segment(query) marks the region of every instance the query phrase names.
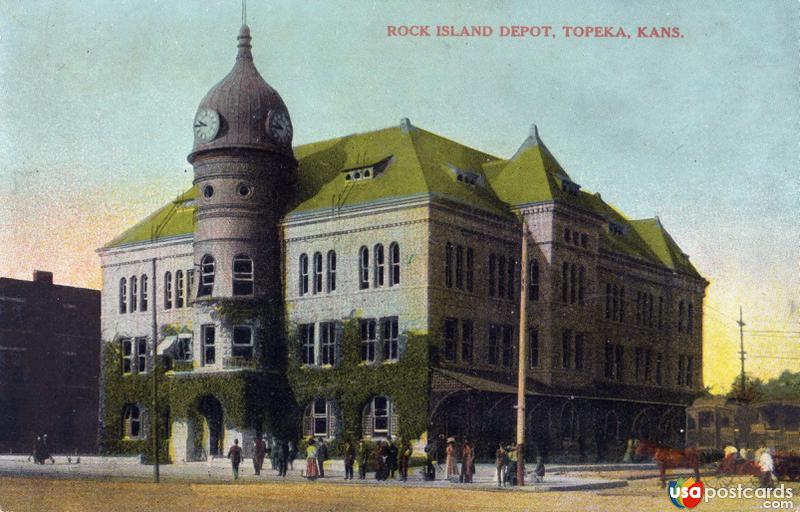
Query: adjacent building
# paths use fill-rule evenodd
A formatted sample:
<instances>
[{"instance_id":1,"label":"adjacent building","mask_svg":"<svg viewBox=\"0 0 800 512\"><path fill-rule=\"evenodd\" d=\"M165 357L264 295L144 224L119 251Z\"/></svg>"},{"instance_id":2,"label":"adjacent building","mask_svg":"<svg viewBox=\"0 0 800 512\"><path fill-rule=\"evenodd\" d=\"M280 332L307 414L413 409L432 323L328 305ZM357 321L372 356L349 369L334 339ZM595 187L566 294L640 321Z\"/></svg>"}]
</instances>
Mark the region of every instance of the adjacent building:
<instances>
[{"instance_id":1,"label":"adjacent building","mask_svg":"<svg viewBox=\"0 0 800 512\"><path fill-rule=\"evenodd\" d=\"M515 154L504 159L463 145L402 120L399 126L293 147L289 110L252 64L250 31L245 25L241 31L234 69L201 100L194 123L195 145L188 157L194 168L194 184L185 193L99 250L103 268L102 333L105 356L102 435L106 452L146 451L152 428L152 355L160 356L159 433L172 460L193 460L217 454L237 436L247 446L254 435L386 438L391 435L417 439L439 434L472 438L481 454L489 457L497 441L513 441L520 294L527 295L528 393L527 413L531 452L578 458L615 456L630 435L682 442L686 408L702 389L702 304L707 284L658 219L631 220L577 183L555 159L534 126ZM527 229L528 261L520 261L523 229ZM527 286L520 288L523 264L528 274Z\"/></svg>"},{"instance_id":2,"label":"adjacent building","mask_svg":"<svg viewBox=\"0 0 800 512\"><path fill-rule=\"evenodd\" d=\"M52 272L34 271L33 281L0 278L0 453L30 453L36 436L47 434L51 450L60 453L96 453L99 384L98 386L100 339L100 291L54 284Z\"/></svg>"}]
</instances>

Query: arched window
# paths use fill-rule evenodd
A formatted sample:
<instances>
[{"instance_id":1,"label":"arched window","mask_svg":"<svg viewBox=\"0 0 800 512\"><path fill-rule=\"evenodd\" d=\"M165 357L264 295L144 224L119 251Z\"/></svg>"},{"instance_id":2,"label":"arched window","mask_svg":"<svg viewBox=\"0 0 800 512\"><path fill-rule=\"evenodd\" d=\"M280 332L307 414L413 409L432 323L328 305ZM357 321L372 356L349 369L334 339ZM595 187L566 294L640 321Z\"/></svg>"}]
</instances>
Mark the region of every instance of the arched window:
<instances>
[{"instance_id":1,"label":"arched window","mask_svg":"<svg viewBox=\"0 0 800 512\"><path fill-rule=\"evenodd\" d=\"M378 244L374 246L374 271L373 275L374 279L374 286L377 287L383 286L384 282L385 261L384 248L382 244Z\"/></svg>"},{"instance_id":2,"label":"arched window","mask_svg":"<svg viewBox=\"0 0 800 512\"><path fill-rule=\"evenodd\" d=\"M173 289L172 276L171 272L166 272L164 276L164 309L171 309L172 307Z\"/></svg>"},{"instance_id":3,"label":"arched window","mask_svg":"<svg viewBox=\"0 0 800 512\"><path fill-rule=\"evenodd\" d=\"M234 257L233 262L233 295L252 295L254 290L254 272L252 259L246 255L241 254Z\"/></svg>"},{"instance_id":4,"label":"arched window","mask_svg":"<svg viewBox=\"0 0 800 512\"><path fill-rule=\"evenodd\" d=\"M384 396L376 396L366 404L363 416L363 429L365 436L375 438L384 438L390 435L396 436L398 429L398 420L394 409L394 405L388 397Z\"/></svg>"},{"instance_id":5,"label":"arched window","mask_svg":"<svg viewBox=\"0 0 800 512\"><path fill-rule=\"evenodd\" d=\"M130 306L130 312L134 312L137 311L137 296L138 292L137 281L137 277L133 275L130 279L130 298L129 302Z\"/></svg>"},{"instance_id":6,"label":"arched window","mask_svg":"<svg viewBox=\"0 0 800 512\"><path fill-rule=\"evenodd\" d=\"M399 244L395 242L392 242L389 249L390 255L390 262L389 285L390 286L400 285L400 253Z\"/></svg>"},{"instance_id":7,"label":"arched window","mask_svg":"<svg viewBox=\"0 0 800 512\"><path fill-rule=\"evenodd\" d=\"M210 255L204 255L201 260L200 281L198 288L198 296L205 296L213 294L213 290L215 275L215 259Z\"/></svg>"},{"instance_id":8,"label":"arched window","mask_svg":"<svg viewBox=\"0 0 800 512\"><path fill-rule=\"evenodd\" d=\"M327 291L332 292L336 290L336 252L332 250L327 253Z\"/></svg>"},{"instance_id":9,"label":"arched window","mask_svg":"<svg viewBox=\"0 0 800 512\"><path fill-rule=\"evenodd\" d=\"M122 314L127 313L127 299L128 301L127 292L127 279L123 277L120 279L119 286L119 312Z\"/></svg>"},{"instance_id":10,"label":"arched window","mask_svg":"<svg viewBox=\"0 0 800 512\"><path fill-rule=\"evenodd\" d=\"M457 245L455 252L456 257L455 260L455 284L456 288L461 289L463 288L464 253L462 245Z\"/></svg>"},{"instance_id":11,"label":"arched window","mask_svg":"<svg viewBox=\"0 0 800 512\"><path fill-rule=\"evenodd\" d=\"M178 270L175 274L175 307L180 308L184 307L184 275L182 270Z\"/></svg>"},{"instance_id":12,"label":"arched window","mask_svg":"<svg viewBox=\"0 0 800 512\"><path fill-rule=\"evenodd\" d=\"M141 276L140 281L140 298L139 296L140 304L140 310L144 312L148 310L148 277L146 274Z\"/></svg>"},{"instance_id":13,"label":"arched window","mask_svg":"<svg viewBox=\"0 0 800 512\"><path fill-rule=\"evenodd\" d=\"M126 439L137 439L142 438L140 410L138 406L130 404L125 406L123 413L123 434Z\"/></svg>"},{"instance_id":14,"label":"arched window","mask_svg":"<svg viewBox=\"0 0 800 512\"><path fill-rule=\"evenodd\" d=\"M334 438L336 435L338 408L335 401L317 397L313 401L306 409L304 416L303 434L310 437Z\"/></svg>"},{"instance_id":15,"label":"arched window","mask_svg":"<svg viewBox=\"0 0 800 512\"><path fill-rule=\"evenodd\" d=\"M452 274L453 270L453 248L452 244L448 242L445 249L445 286L448 288L452 288L453 284L453 278Z\"/></svg>"},{"instance_id":16,"label":"arched window","mask_svg":"<svg viewBox=\"0 0 800 512\"><path fill-rule=\"evenodd\" d=\"M316 294L322 292L323 276L323 266L322 256L320 252L313 253L313 272L312 289L312 293Z\"/></svg>"},{"instance_id":17,"label":"arched window","mask_svg":"<svg viewBox=\"0 0 800 512\"><path fill-rule=\"evenodd\" d=\"M538 262L535 258L529 261L528 280L528 299L532 301L538 301L540 292L539 275L539 267Z\"/></svg>"},{"instance_id":18,"label":"arched window","mask_svg":"<svg viewBox=\"0 0 800 512\"><path fill-rule=\"evenodd\" d=\"M369 251L366 246L362 246L359 251L359 289L367 289L369 286Z\"/></svg>"},{"instance_id":19,"label":"arched window","mask_svg":"<svg viewBox=\"0 0 800 512\"><path fill-rule=\"evenodd\" d=\"M308 274L309 268L308 258L307 254L304 253L299 256L299 293L301 296L309 292Z\"/></svg>"}]
</instances>

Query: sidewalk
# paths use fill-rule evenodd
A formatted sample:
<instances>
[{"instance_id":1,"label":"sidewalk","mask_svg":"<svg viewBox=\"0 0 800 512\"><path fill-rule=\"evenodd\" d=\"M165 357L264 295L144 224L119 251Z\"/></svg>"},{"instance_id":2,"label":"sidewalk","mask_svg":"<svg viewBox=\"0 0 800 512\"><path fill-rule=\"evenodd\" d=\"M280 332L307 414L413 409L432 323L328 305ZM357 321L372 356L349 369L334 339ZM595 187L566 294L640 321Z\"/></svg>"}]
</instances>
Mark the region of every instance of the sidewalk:
<instances>
[{"instance_id":1,"label":"sidewalk","mask_svg":"<svg viewBox=\"0 0 800 512\"><path fill-rule=\"evenodd\" d=\"M626 480L567 475L571 468L577 468L581 471L597 471L598 466L585 465L569 467L562 465L550 467L545 482L517 487L498 488L494 475L496 470L492 464L477 464L472 484L461 484L440 479L430 482L422 480L422 467L410 468L408 481L404 482L397 480L376 481L373 473L368 473L366 480L344 480L344 473L341 461L335 460L326 464L326 478L317 480L335 484L352 485L452 488L531 492L593 490L628 486ZM27 461L27 456L0 456L0 476L10 476L79 479L111 479L151 481L153 477L153 466L140 464L137 457L81 457L81 464L67 463L67 457L55 455L56 464L38 465ZM210 461L160 465L161 480L197 483L231 483L233 479L229 461L223 458L217 458ZM249 484L257 483L306 482L301 473L305 468L305 461L298 459L285 478L278 477L276 471L271 469L270 461L266 460L261 475L255 476L251 459L246 459L240 467L240 483ZM619 471L621 465L607 465ZM639 465L629 465L648 469ZM437 479L442 474L437 472Z\"/></svg>"}]
</instances>

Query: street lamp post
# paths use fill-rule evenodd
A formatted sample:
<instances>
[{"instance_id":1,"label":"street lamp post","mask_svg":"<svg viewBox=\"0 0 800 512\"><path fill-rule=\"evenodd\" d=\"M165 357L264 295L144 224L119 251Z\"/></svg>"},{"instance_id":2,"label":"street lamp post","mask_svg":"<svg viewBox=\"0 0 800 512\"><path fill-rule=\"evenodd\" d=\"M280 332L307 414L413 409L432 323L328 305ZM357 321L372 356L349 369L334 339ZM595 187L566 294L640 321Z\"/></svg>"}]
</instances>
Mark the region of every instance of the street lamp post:
<instances>
[{"instance_id":1,"label":"street lamp post","mask_svg":"<svg viewBox=\"0 0 800 512\"><path fill-rule=\"evenodd\" d=\"M523 215L522 220L522 239L520 285L520 307L519 330L518 371L516 443L517 457L516 477L519 486L524 485L525 427L525 405L527 345L526 341L527 327L527 285L528 277L527 272L528 268L527 241L527 226Z\"/></svg>"}]
</instances>

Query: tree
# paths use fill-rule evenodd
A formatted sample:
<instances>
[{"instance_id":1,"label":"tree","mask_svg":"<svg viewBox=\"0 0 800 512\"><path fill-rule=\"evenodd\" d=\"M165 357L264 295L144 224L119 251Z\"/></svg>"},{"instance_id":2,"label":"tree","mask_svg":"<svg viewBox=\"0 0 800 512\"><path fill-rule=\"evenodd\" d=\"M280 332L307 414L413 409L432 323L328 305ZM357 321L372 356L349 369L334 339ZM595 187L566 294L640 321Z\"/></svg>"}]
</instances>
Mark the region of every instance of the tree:
<instances>
[{"instance_id":1,"label":"tree","mask_svg":"<svg viewBox=\"0 0 800 512\"><path fill-rule=\"evenodd\" d=\"M740 375L736 377L727 396L727 398L736 400L742 402L752 402L762 399L765 395L763 382L757 378L753 379L745 374L744 387L742 385L742 379Z\"/></svg>"},{"instance_id":2,"label":"tree","mask_svg":"<svg viewBox=\"0 0 800 512\"><path fill-rule=\"evenodd\" d=\"M800 399L800 372L793 372L786 370L777 378L769 380L763 387L764 398L771 400L794 399Z\"/></svg>"}]
</instances>

